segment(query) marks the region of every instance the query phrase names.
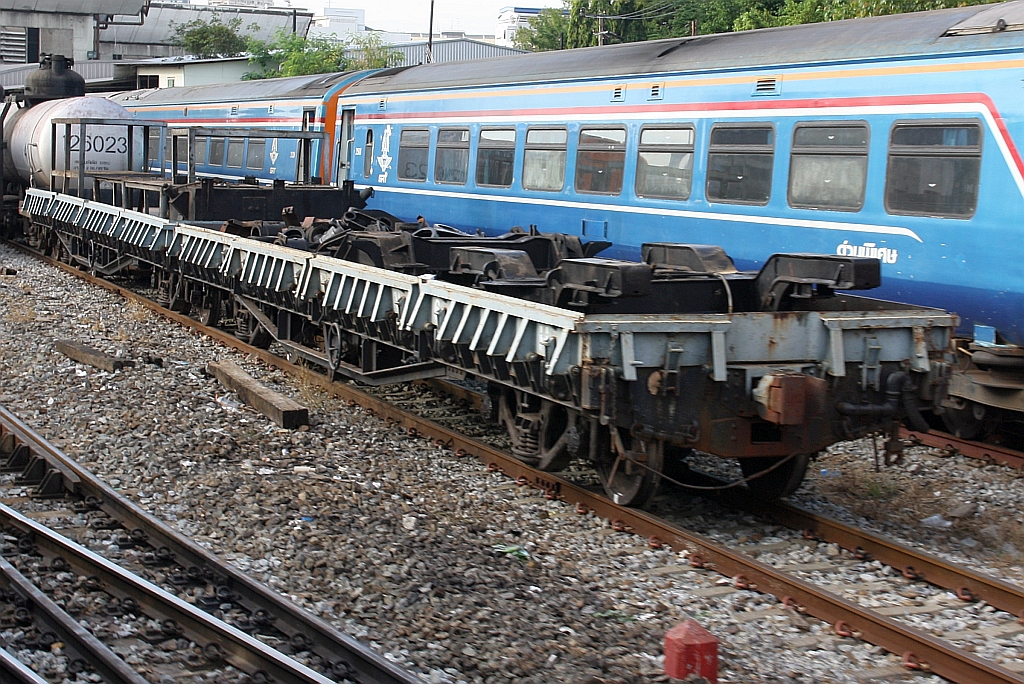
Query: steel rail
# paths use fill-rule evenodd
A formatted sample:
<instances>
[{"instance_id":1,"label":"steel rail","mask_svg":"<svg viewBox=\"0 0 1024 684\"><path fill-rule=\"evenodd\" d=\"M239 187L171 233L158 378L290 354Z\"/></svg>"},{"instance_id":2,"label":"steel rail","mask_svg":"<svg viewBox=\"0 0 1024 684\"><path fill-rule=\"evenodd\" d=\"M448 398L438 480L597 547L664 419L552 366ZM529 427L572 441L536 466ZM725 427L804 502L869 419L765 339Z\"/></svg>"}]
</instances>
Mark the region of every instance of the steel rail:
<instances>
[{"instance_id":1,"label":"steel rail","mask_svg":"<svg viewBox=\"0 0 1024 684\"><path fill-rule=\"evenodd\" d=\"M37 549L49 558L61 558L79 575L94 575L105 585L104 590L120 599L133 598L148 617L161 620L172 620L194 641L206 648L212 643L222 654L225 661L249 675L262 671L282 684L334 684L332 680L303 665L236 628L218 619L116 564L5 505L0 503L0 522L29 536Z\"/></svg>"},{"instance_id":2,"label":"steel rail","mask_svg":"<svg viewBox=\"0 0 1024 684\"><path fill-rule=\"evenodd\" d=\"M166 547L172 551L181 566L211 567L236 596L233 600L253 612L262 608L270 613L270 624L292 639L307 643L312 651L327 656L335 674L363 684L418 684L422 681L412 673L398 667L348 635L340 633L331 626L263 585L174 530L113 489L51 444L7 409L0 405L0 427L30 449L33 456L45 459L47 466L61 472L64 490L81 497L96 497L100 509L129 529L142 529L153 548Z\"/></svg>"},{"instance_id":3,"label":"steel rail","mask_svg":"<svg viewBox=\"0 0 1024 684\"><path fill-rule=\"evenodd\" d=\"M747 510L791 528L804 530L806 537L835 544L854 553L863 560L878 560L900 571L906 578L929 583L952 591L964 601L982 601L1016 616L1024 616L1024 588L983 573L977 572L928 552L904 546L867 531L847 525L829 517L805 510L784 502L766 503L757 501L751 497L743 496L744 501L736 503Z\"/></svg>"},{"instance_id":4,"label":"steel rail","mask_svg":"<svg viewBox=\"0 0 1024 684\"><path fill-rule=\"evenodd\" d=\"M863 560L878 560L901 571L907 578L925 582L950 590L965 601L983 601L1024 620L1024 587L1017 585L946 560L934 554L902 545L868 531L847 524L830 517L804 509L784 501L766 502L752 495L744 487L719 490L716 496L727 506L739 508L792 529L802 530L806 538L837 544ZM481 394L465 387L440 379L420 381L434 390L452 395L479 409L483 398ZM698 473L702 485L722 486L729 483L704 473Z\"/></svg>"},{"instance_id":5,"label":"steel rail","mask_svg":"<svg viewBox=\"0 0 1024 684\"><path fill-rule=\"evenodd\" d=\"M148 684L147 680L140 675L76 620L68 614L5 559L0 558L0 583L9 593L13 593L25 600L25 607L37 620L43 624L65 643L65 647L70 655L87 663L109 684Z\"/></svg>"},{"instance_id":6,"label":"steel rail","mask_svg":"<svg viewBox=\"0 0 1024 684\"><path fill-rule=\"evenodd\" d=\"M10 677L10 679L4 679L14 684L53 684L41 677L36 673L3 648L0 646L0 672Z\"/></svg>"},{"instance_id":7,"label":"steel rail","mask_svg":"<svg viewBox=\"0 0 1024 684\"><path fill-rule=\"evenodd\" d=\"M743 586L774 595L788 605L828 622L845 625L844 633L860 637L891 652L904 655L905 661L961 684L1024 683L1024 677L897 621L860 606L804 580L789 575L700 535L683 530L638 510L622 507L597 494L549 473L537 470L492 447L392 405L346 384L335 382L320 374L242 342L230 334L164 308L134 292L46 257L42 259L88 281L138 303L171 320L202 333L228 346L252 355L267 364L376 414L388 421L406 428L411 434L433 440L437 446L480 459L492 471L545 490L550 497L577 503L577 511L593 513L611 520L614 527L648 537L652 544L667 545L676 550L688 550L692 564L733 577ZM39 257L35 252L23 248L26 253Z\"/></svg>"},{"instance_id":8,"label":"steel rail","mask_svg":"<svg viewBox=\"0 0 1024 684\"><path fill-rule=\"evenodd\" d=\"M962 439L948 433L936 430L925 433L910 431L905 428L901 430L900 437L909 441L915 445L927 446L944 450L952 454L957 454L995 464L1010 467L1020 471L1024 471L1024 452L1012 449L999 445L994 445L976 441Z\"/></svg>"}]
</instances>

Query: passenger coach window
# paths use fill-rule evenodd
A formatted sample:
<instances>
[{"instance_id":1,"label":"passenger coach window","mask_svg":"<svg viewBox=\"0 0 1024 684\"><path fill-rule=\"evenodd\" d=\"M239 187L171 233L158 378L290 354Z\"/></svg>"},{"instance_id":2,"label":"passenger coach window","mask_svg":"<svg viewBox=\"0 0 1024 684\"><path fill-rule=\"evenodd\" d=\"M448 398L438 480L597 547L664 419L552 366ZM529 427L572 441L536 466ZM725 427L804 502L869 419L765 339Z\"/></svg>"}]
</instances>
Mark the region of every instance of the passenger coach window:
<instances>
[{"instance_id":1,"label":"passenger coach window","mask_svg":"<svg viewBox=\"0 0 1024 684\"><path fill-rule=\"evenodd\" d=\"M239 139L231 138L228 143L227 156L227 161L226 166L232 168L241 168L243 163L244 139Z\"/></svg>"},{"instance_id":2,"label":"passenger coach window","mask_svg":"<svg viewBox=\"0 0 1024 684\"><path fill-rule=\"evenodd\" d=\"M688 127L682 128L645 128L641 130L635 189L638 196L682 200L686 199L690 196L693 170L694 129Z\"/></svg>"},{"instance_id":3,"label":"passenger coach window","mask_svg":"<svg viewBox=\"0 0 1024 684\"><path fill-rule=\"evenodd\" d=\"M400 145L398 159L398 176L400 180L422 181L426 180L430 139L430 131L425 129L406 129L401 132Z\"/></svg>"},{"instance_id":4,"label":"passenger coach window","mask_svg":"<svg viewBox=\"0 0 1024 684\"><path fill-rule=\"evenodd\" d=\"M527 130L523 174L523 187L528 190L551 191L561 191L564 185L566 159L567 129L558 129L531 128Z\"/></svg>"},{"instance_id":5,"label":"passenger coach window","mask_svg":"<svg viewBox=\"0 0 1024 684\"><path fill-rule=\"evenodd\" d=\"M480 131L476 170L476 183L483 186L510 187L513 183L516 136L516 131L512 129L485 129Z\"/></svg>"},{"instance_id":6,"label":"passenger coach window","mask_svg":"<svg viewBox=\"0 0 1024 684\"><path fill-rule=\"evenodd\" d=\"M435 182L442 183L464 185L468 177L468 172L470 133L468 129L441 129L438 133L437 147L435 155Z\"/></svg>"},{"instance_id":7,"label":"passenger coach window","mask_svg":"<svg viewBox=\"0 0 1024 684\"><path fill-rule=\"evenodd\" d=\"M210 164L216 166L223 166L226 143L226 139L222 138L215 138L211 140L210 151Z\"/></svg>"},{"instance_id":8,"label":"passenger coach window","mask_svg":"<svg viewBox=\"0 0 1024 684\"><path fill-rule=\"evenodd\" d=\"M856 211L863 207L868 157L868 127L864 125L833 125L797 124L794 134L790 168L789 191L789 205L794 207Z\"/></svg>"},{"instance_id":9,"label":"passenger coach window","mask_svg":"<svg viewBox=\"0 0 1024 684\"><path fill-rule=\"evenodd\" d=\"M580 130L579 149L577 156L575 188L578 192L616 195L620 193L622 188L625 153L626 130L614 128L588 128Z\"/></svg>"},{"instance_id":10,"label":"passenger coach window","mask_svg":"<svg viewBox=\"0 0 1024 684\"><path fill-rule=\"evenodd\" d=\"M185 136L181 136L176 138L177 158L179 162L187 164L188 138Z\"/></svg>"},{"instance_id":11,"label":"passenger coach window","mask_svg":"<svg viewBox=\"0 0 1024 684\"><path fill-rule=\"evenodd\" d=\"M366 140L364 148L363 169L363 176L368 178L372 172L372 168L374 148L374 135L372 129L368 129L366 133Z\"/></svg>"},{"instance_id":12,"label":"passenger coach window","mask_svg":"<svg viewBox=\"0 0 1024 684\"><path fill-rule=\"evenodd\" d=\"M718 126L712 129L709 150L707 178L707 198L712 201L760 205L767 204L770 196L773 161L774 131L770 126Z\"/></svg>"},{"instance_id":13,"label":"passenger coach window","mask_svg":"<svg viewBox=\"0 0 1024 684\"><path fill-rule=\"evenodd\" d=\"M967 123L949 123L945 124L896 124L891 133L886 185L886 208L889 213L967 218L973 215L976 207L979 181L981 150L981 130L979 125Z\"/></svg>"},{"instance_id":14,"label":"passenger coach window","mask_svg":"<svg viewBox=\"0 0 1024 684\"><path fill-rule=\"evenodd\" d=\"M154 127L149 130L148 141L148 160L151 165L157 163L159 156L159 147L160 133L159 129Z\"/></svg>"},{"instance_id":15,"label":"passenger coach window","mask_svg":"<svg viewBox=\"0 0 1024 684\"><path fill-rule=\"evenodd\" d=\"M195 163L198 165L205 165L207 162L207 149L208 137L197 137L195 140Z\"/></svg>"},{"instance_id":16,"label":"passenger coach window","mask_svg":"<svg viewBox=\"0 0 1024 684\"><path fill-rule=\"evenodd\" d=\"M248 149L246 155L246 168L261 170L264 166L266 140L262 139L258 140L250 139Z\"/></svg>"}]
</instances>

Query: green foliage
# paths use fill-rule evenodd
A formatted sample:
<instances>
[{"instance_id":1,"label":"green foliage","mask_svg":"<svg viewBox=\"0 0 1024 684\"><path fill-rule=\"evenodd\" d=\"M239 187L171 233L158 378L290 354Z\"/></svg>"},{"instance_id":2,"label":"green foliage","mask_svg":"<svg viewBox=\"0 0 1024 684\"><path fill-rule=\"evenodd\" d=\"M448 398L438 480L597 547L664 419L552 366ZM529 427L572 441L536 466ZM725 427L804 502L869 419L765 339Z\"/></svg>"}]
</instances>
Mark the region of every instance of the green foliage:
<instances>
[{"instance_id":1,"label":"green foliage","mask_svg":"<svg viewBox=\"0 0 1024 684\"><path fill-rule=\"evenodd\" d=\"M515 33L514 43L517 48L533 51L545 51L565 49L567 40L569 22L567 14L570 4L569 0L563 0L563 8L544 8L538 15L530 20L529 26L520 29Z\"/></svg>"},{"instance_id":2,"label":"green foliage","mask_svg":"<svg viewBox=\"0 0 1024 684\"><path fill-rule=\"evenodd\" d=\"M345 66L346 70L363 70L384 68L398 65L402 59L402 53L395 49L389 44L385 43L379 34L371 32L351 37L349 41L349 49Z\"/></svg>"},{"instance_id":3,"label":"green foliage","mask_svg":"<svg viewBox=\"0 0 1024 684\"><path fill-rule=\"evenodd\" d=\"M647 25L643 18L646 0L572 0L569 9L567 41L567 47L587 47L600 44L598 35L603 31L604 36L603 44L642 41L648 39Z\"/></svg>"},{"instance_id":4,"label":"green foliage","mask_svg":"<svg viewBox=\"0 0 1024 684\"><path fill-rule=\"evenodd\" d=\"M973 5L984 4L991 0L786 0L782 6L771 12L755 13L748 11L739 16L734 25L733 30L791 25L921 11Z\"/></svg>"},{"instance_id":5,"label":"green foliage","mask_svg":"<svg viewBox=\"0 0 1024 684\"><path fill-rule=\"evenodd\" d=\"M241 19L235 18L225 24L216 12L208 23L198 19L182 24L172 25L174 30L172 37L174 45L182 47L186 53L204 59L219 57L235 57L245 53L247 45L246 38L239 34Z\"/></svg>"},{"instance_id":6,"label":"green foliage","mask_svg":"<svg viewBox=\"0 0 1024 684\"><path fill-rule=\"evenodd\" d=\"M279 30L270 41L249 40L250 64L259 69L244 75L247 80L330 73L341 71L383 68L394 65L401 58L401 54L383 42L378 34L371 33L351 38L349 44L343 43L335 37L309 38Z\"/></svg>"},{"instance_id":7,"label":"green foliage","mask_svg":"<svg viewBox=\"0 0 1024 684\"><path fill-rule=\"evenodd\" d=\"M698 35L873 16L982 4L992 0L563 0L566 17L559 9L545 10L532 21L529 29L521 29L517 36L517 46L533 50L547 50L598 45L598 14L613 18L603 20L606 44L690 35L695 21Z\"/></svg>"},{"instance_id":8,"label":"green foliage","mask_svg":"<svg viewBox=\"0 0 1024 684\"><path fill-rule=\"evenodd\" d=\"M731 31L737 18L756 3L751 0L672 0L673 7L670 13L659 13L647 22L647 33L651 39L690 36L692 26L695 21L698 34L711 34Z\"/></svg>"},{"instance_id":9,"label":"green foliage","mask_svg":"<svg viewBox=\"0 0 1024 684\"><path fill-rule=\"evenodd\" d=\"M282 30L278 30L270 41L250 40L248 47L250 55L250 65L258 67L258 71L247 73L245 79L250 80L334 72L343 70L345 49L344 44L324 38L309 38Z\"/></svg>"}]
</instances>

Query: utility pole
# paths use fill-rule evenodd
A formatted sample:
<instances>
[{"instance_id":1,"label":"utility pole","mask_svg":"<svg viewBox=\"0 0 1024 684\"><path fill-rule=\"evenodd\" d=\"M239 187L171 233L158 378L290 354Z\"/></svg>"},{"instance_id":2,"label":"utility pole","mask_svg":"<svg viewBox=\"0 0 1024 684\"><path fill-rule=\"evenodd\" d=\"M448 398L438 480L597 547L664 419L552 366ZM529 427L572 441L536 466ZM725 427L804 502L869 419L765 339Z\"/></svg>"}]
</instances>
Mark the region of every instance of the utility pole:
<instances>
[{"instance_id":1,"label":"utility pole","mask_svg":"<svg viewBox=\"0 0 1024 684\"><path fill-rule=\"evenodd\" d=\"M426 56L426 62L431 64L432 60L433 26L434 12L434 0L431 0L429 26Z\"/></svg>"},{"instance_id":2,"label":"utility pole","mask_svg":"<svg viewBox=\"0 0 1024 684\"><path fill-rule=\"evenodd\" d=\"M604 16L599 14L598 19L598 45L603 47L604 43Z\"/></svg>"}]
</instances>

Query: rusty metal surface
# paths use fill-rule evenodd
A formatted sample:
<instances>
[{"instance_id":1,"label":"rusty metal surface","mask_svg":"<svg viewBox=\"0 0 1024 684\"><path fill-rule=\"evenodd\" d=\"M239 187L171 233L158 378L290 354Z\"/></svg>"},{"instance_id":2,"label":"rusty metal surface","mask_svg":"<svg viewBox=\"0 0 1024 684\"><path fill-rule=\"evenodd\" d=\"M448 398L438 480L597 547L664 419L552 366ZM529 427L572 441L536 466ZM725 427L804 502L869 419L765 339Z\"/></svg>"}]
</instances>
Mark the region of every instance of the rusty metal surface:
<instances>
[{"instance_id":1,"label":"rusty metal surface","mask_svg":"<svg viewBox=\"0 0 1024 684\"><path fill-rule=\"evenodd\" d=\"M792 528L805 530L805 535L811 538L836 544L868 559L877 560L920 580L952 591L961 596L969 596L1015 615L1021 615L1024 610L1024 588L969 569L924 551L909 548L863 530L849 526L830 518L783 503L765 504L751 501L745 508Z\"/></svg>"},{"instance_id":2,"label":"rusty metal surface","mask_svg":"<svg viewBox=\"0 0 1024 684\"><path fill-rule=\"evenodd\" d=\"M916 444L945 450L951 454L957 454L995 464L1011 467L1019 471L1024 471L1024 452L1019 451L1002 446L961 439L947 433L934 430L928 433L913 432L902 428L900 437Z\"/></svg>"},{"instance_id":3,"label":"rusty metal surface","mask_svg":"<svg viewBox=\"0 0 1024 684\"><path fill-rule=\"evenodd\" d=\"M326 377L243 343L224 331L204 326L194 319L169 311L130 291L47 258L50 263L109 290L142 304L168 318L239 350L257 357L263 362L364 408L388 421L406 428L410 433L432 440L437 446L480 459L491 471L524 481L548 492L550 497L576 503L579 511L590 511L612 521L612 526L649 538L653 543L664 544L676 550L688 550L693 563L730 577L752 589L770 594L797 606L799 610L830 623L844 622L850 630L865 640L898 654L909 654L933 673L962 684L1024 683L1024 677L897 621L860 606L810 583L787 574L702 536L680 529L640 511L621 507L599 495L545 472L538 471L489 446L398 408L348 385L330 381Z\"/></svg>"}]
</instances>

